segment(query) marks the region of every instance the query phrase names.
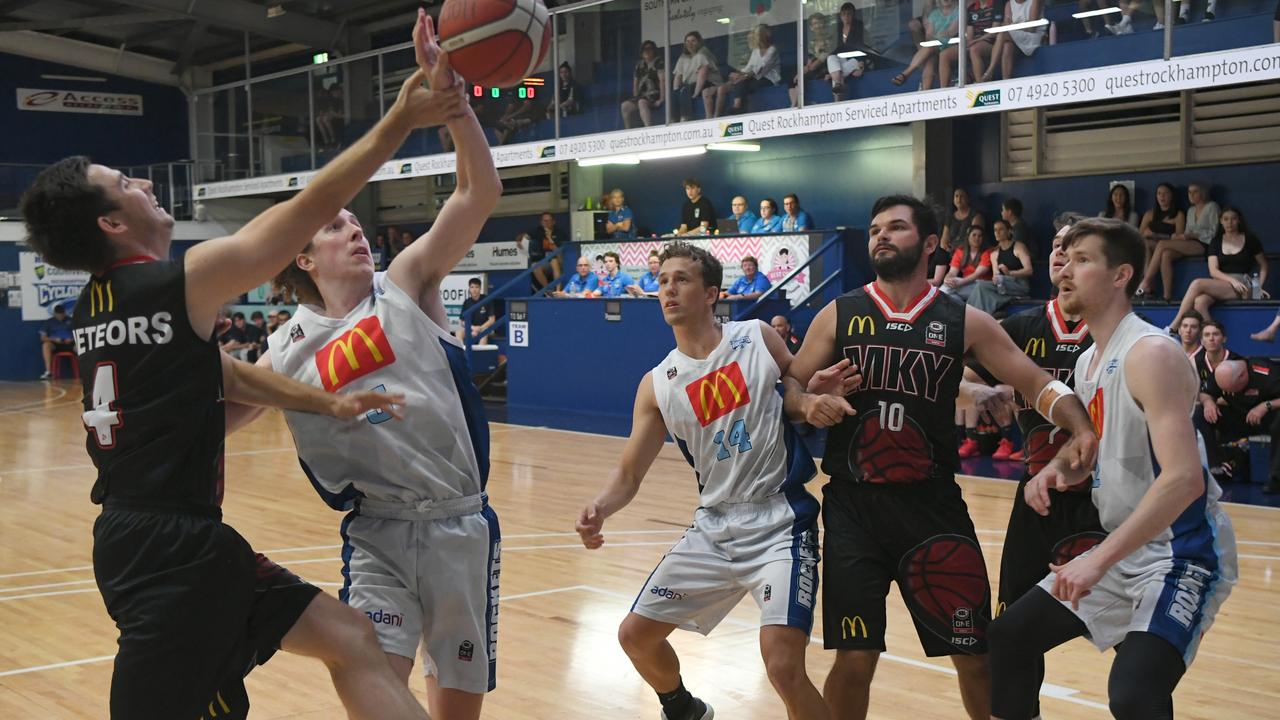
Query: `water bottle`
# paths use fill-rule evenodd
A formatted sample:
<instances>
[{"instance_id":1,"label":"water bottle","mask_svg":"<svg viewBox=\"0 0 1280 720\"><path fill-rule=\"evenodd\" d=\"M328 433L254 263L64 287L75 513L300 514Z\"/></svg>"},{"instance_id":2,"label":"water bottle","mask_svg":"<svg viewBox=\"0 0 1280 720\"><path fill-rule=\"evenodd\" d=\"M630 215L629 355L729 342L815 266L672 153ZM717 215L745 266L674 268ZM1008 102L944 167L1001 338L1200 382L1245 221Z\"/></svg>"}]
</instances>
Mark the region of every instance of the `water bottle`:
<instances>
[{"instance_id":1,"label":"water bottle","mask_svg":"<svg viewBox=\"0 0 1280 720\"><path fill-rule=\"evenodd\" d=\"M1250 277L1250 299L1257 300L1262 298L1262 290L1260 280L1259 272L1253 272Z\"/></svg>"}]
</instances>

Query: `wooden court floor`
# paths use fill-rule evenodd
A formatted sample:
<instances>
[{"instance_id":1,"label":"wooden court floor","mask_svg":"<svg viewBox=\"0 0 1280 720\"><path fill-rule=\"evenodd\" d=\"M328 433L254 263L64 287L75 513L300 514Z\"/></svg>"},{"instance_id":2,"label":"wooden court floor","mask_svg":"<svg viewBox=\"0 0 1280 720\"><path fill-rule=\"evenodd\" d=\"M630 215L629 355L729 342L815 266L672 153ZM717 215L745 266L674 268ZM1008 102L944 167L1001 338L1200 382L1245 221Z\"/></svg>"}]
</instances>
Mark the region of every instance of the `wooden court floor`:
<instances>
[{"instance_id":1,"label":"wooden court floor","mask_svg":"<svg viewBox=\"0 0 1280 720\"><path fill-rule=\"evenodd\" d=\"M490 495L501 520L504 544L498 687L486 700L484 716L495 720L657 718L659 707L616 643L615 630L656 561L679 537L696 504L696 484L676 448L667 445L633 505L608 522L605 548L592 552L581 547L572 529L577 511L605 479L624 442L620 438L494 424ZM87 500L94 474L83 448L78 383L0 383L0 718L105 718L115 632L93 583L90 561L92 523L98 509ZM1280 574L1280 510L1230 505L1241 553L1240 579L1175 696L1179 718L1276 718L1280 714ZM226 519L258 549L334 594L339 585L338 514L323 505L300 472L282 416L272 412L228 441ZM748 599L708 638L678 631L673 637L688 688L709 700L725 720L777 720L786 714L771 690L758 654L754 606ZM889 599L889 649L879 665L870 713L873 718L962 718L951 664L923 656L897 591ZM248 679L254 718L344 718L321 664L280 654ZM1106 718L1106 675L1111 659L1079 639L1051 654L1041 705L1046 718ZM991 569L996 568L1014 483L974 478L961 481ZM817 641L808 653L808 670L820 687L833 658ZM819 494L821 477L809 486Z\"/></svg>"}]
</instances>

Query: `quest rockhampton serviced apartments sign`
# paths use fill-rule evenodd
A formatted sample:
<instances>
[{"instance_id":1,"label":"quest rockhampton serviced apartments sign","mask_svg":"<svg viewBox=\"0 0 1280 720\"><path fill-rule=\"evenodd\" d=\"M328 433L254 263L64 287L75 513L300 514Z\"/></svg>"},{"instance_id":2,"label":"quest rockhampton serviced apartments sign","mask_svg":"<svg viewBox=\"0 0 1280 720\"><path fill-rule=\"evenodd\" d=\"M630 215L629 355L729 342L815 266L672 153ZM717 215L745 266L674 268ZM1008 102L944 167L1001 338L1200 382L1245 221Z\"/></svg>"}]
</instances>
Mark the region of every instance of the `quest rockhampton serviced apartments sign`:
<instances>
[{"instance_id":1,"label":"quest rockhampton serviced apartments sign","mask_svg":"<svg viewBox=\"0 0 1280 720\"><path fill-rule=\"evenodd\" d=\"M765 111L739 116L730 121L715 119L541 141L491 148L496 166L509 167L555 160L571 160L699 145L706 143L776 137L1038 107L1140 96L1150 94L1280 79L1280 44L1247 48L1028 77L965 87L897 94L808 107ZM277 192L304 187L313 173L270 176L197 185L196 198L210 199ZM374 173L373 181L454 173L456 157L451 153L391 161Z\"/></svg>"}]
</instances>

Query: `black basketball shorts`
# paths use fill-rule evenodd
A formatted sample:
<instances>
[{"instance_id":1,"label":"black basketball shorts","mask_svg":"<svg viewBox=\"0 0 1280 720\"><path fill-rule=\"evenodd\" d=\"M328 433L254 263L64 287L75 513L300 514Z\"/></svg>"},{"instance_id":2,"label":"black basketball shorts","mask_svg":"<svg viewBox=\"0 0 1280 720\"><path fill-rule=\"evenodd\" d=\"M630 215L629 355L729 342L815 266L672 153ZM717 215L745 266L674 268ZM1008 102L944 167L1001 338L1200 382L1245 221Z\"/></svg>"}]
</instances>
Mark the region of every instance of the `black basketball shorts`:
<instances>
[{"instance_id":1,"label":"black basketball shorts","mask_svg":"<svg viewBox=\"0 0 1280 720\"><path fill-rule=\"evenodd\" d=\"M825 648L833 649L885 650L886 599L891 581L896 581L910 611L926 656L986 653L985 631L990 621L990 586L980 547L959 486L950 477L909 484L879 484L833 481L824 487L823 516L824 533L822 589Z\"/></svg>"},{"instance_id":2,"label":"black basketball shorts","mask_svg":"<svg viewBox=\"0 0 1280 720\"><path fill-rule=\"evenodd\" d=\"M246 718L249 706L243 679L252 668L266 662L320 590L252 550L245 540L217 517L105 509L95 522L93 555L96 580L107 609L120 632L111 687L110 709L112 718Z\"/></svg>"}]
</instances>

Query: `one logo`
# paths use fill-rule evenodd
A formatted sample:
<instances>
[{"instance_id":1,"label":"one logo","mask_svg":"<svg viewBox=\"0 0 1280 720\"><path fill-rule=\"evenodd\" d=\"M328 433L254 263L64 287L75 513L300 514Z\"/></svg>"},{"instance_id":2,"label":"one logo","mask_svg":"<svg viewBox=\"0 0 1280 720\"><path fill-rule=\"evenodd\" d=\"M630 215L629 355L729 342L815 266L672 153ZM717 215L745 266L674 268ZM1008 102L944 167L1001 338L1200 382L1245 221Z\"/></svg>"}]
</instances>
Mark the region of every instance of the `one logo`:
<instances>
[{"instance_id":1,"label":"one logo","mask_svg":"<svg viewBox=\"0 0 1280 720\"><path fill-rule=\"evenodd\" d=\"M299 178L295 176L289 178L287 184L288 187L297 187Z\"/></svg>"},{"instance_id":2,"label":"one logo","mask_svg":"<svg viewBox=\"0 0 1280 720\"><path fill-rule=\"evenodd\" d=\"M674 379L677 375L677 368L673 366L667 369L666 374L668 380Z\"/></svg>"},{"instance_id":3,"label":"one logo","mask_svg":"<svg viewBox=\"0 0 1280 720\"><path fill-rule=\"evenodd\" d=\"M337 339L327 344L316 353L315 360L324 390L334 392L354 380L395 362L395 355L377 316L371 316L360 321L350 330Z\"/></svg>"},{"instance_id":4,"label":"one logo","mask_svg":"<svg viewBox=\"0 0 1280 720\"><path fill-rule=\"evenodd\" d=\"M1023 350L1028 357L1037 357L1044 358L1046 354L1046 342L1044 338L1040 337L1032 337L1025 342Z\"/></svg>"},{"instance_id":5,"label":"one logo","mask_svg":"<svg viewBox=\"0 0 1280 720\"><path fill-rule=\"evenodd\" d=\"M1090 401L1088 405L1088 411L1094 427L1096 435L1100 437L1102 436L1104 424L1104 402L1103 389L1099 387Z\"/></svg>"},{"instance_id":6,"label":"one logo","mask_svg":"<svg viewBox=\"0 0 1280 720\"><path fill-rule=\"evenodd\" d=\"M931 321L926 328L925 343L935 345L941 347L946 347L946 325L940 321Z\"/></svg>"},{"instance_id":7,"label":"one logo","mask_svg":"<svg viewBox=\"0 0 1280 720\"><path fill-rule=\"evenodd\" d=\"M874 336L876 332L875 320L871 316L865 315L859 315L851 318L847 330L847 335L853 335L856 324L858 334L867 334Z\"/></svg>"},{"instance_id":8,"label":"one logo","mask_svg":"<svg viewBox=\"0 0 1280 720\"><path fill-rule=\"evenodd\" d=\"M720 368L686 385L686 392L699 422L704 428L713 421L750 402L749 392L740 365L736 361L728 365Z\"/></svg>"},{"instance_id":9,"label":"one logo","mask_svg":"<svg viewBox=\"0 0 1280 720\"><path fill-rule=\"evenodd\" d=\"M967 91L966 96L970 101L969 108L975 108L997 106L1001 104L1001 93L1000 89L993 89L976 93L973 91Z\"/></svg>"},{"instance_id":10,"label":"one logo","mask_svg":"<svg viewBox=\"0 0 1280 720\"><path fill-rule=\"evenodd\" d=\"M868 631L865 623L860 616L856 616L851 619L847 616L842 618L841 623L841 639L847 639L861 637L865 639L868 637Z\"/></svg>"},{"instance_id":11,"label":"one logo","mask_svg":"<svg viewBox=\"0 0 1280 720\"><path fill-rule=\"evenodd\" d=\"M300 325L295 325L290 329L289 334L290 340L295 342L303 340L305 337L304 329Z\"/></svg>"},{"instance_id":12,"label":"one logo","mask_svg":"<svg viewBox=\"0 0 1280 720\"><path fill-rule=\"evenodd\" d=\"M738 338L732 338L730 341L730 346L731 350L738 350L751 343L751 338L748 336L743 336Z\"/></svg>"},{"instance_id":13,"label":"one logo","mask_svg":"<svg viewBox=\"0 0 1280 720\"><path fill-rule=\"evenodd\" d=\"M744 135L744 126L742 122L733 122L731 123L721 124L720 129L721 133L721 137L739 137Z\"/></svg>"},{"instance_id":14,"label":"one logo","mask_svg":"<svg viewBox=\"0 0 1280 720\"><path fill-rule=\"evenodd\" d=\"M766 584L764 587L762 597L762 602L769 602L771 599L771 584Z\"/></svg>"},{"instance_id":15,"label":"one logo","mask_svg":"<svg viewBox=\"0 0 1280 720\"><path fill-rule=\"evenodd\" d=\"M464 641L459 645L458 652L458 660L466 662L472 662L474 655L474 644L470 641Z\"/></svg>"},{"instance_id":16,"label":"one logo","mask_svg":"<svg viewBox=\"0 0 1280 720\"><path fill-rule=\"evenodd\" d=\"M957 607L952 614L952 625L954 634L972 635L974 632L974 623L971 610L967 607Z\"/></svg>"},{"instance_id":17,"label":"one logo","mask_svg":"<svg viewBox=\"0 0 1280 720\"><path fill-rule=\"evenodd\" d=\"M539 154L540 158L552 158L556 157L556 145L548 145L550 146L545 146L540 149Z\"/></svg>"},{"instance_id":18,"label":"one logo","mask_svg":"<svg viewBox=\"0 0 1280 720\"><path fill-rule=\"evenodd\" d=\"M400 167L399 173L403 175L404 174L410 174L412 171L412 163L403 163Z\"/></svg>"}]
</instances>

